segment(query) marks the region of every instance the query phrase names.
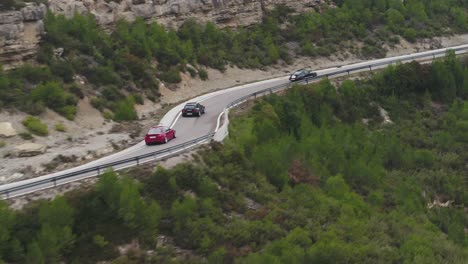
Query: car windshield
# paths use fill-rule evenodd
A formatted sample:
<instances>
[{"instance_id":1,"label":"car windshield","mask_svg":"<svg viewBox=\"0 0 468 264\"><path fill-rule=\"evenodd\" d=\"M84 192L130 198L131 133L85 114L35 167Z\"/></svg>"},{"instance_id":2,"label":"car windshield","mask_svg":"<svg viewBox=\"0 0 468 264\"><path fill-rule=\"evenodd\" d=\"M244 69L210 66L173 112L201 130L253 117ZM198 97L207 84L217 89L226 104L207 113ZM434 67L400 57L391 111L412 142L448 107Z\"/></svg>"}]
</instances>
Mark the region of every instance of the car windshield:
<instances>
[{"instance_id":1,"label":"car windshield","mask_svg":"<svg viewBox=\"0 0 468 264\"><path fill-rule=\"evenodd\" d=\"M196 106L197 105L191 104L189 105L185 105L185 109L194 109Z\"/></svg>"},{"instance_id":2,"label":"car windshield","mask_svg":"<svg viewBox=\"0 0 468 264\"><path fill-rule=\"evenodd\" d=\"M153 127L155 128L151 128L148 133L149 134L160 134L165 132L163 127Z\"/></svg>"},{"instance_id":3,"label":"car windshield","mask_svg":"<svg viewBox=\"0 0 468 264\"><path fill-rule=\"evenodd\" d=\"M293 75L299 75L303 73L303 70L301 70L294 72Z\"/></svg>"}]
</instances>

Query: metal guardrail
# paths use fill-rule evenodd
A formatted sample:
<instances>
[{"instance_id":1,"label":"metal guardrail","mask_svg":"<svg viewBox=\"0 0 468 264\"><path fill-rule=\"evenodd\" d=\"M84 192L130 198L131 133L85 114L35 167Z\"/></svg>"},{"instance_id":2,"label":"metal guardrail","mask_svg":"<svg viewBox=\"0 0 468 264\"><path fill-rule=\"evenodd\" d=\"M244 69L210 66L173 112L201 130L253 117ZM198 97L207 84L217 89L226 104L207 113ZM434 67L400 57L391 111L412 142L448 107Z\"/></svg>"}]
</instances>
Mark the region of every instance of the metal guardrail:
<instances>
[{"instance_id":1,"label":"metal guardrail","mask_svg":"<svg viewBox=\"0 0 468 264\"><path fill-rule=\"evenodd\" d=\"M101 174L101 172L109 168L120 169L126 168L127 166L116 168L116 166L133 163L137 165L183 151L210 140L215 136L215 132L206 135L184 143L164 149L130 158L108 163L90 168L64 174L57 176L39 180L8 188L0 189L0 199L6 199L19 196L39 190L50 188L69 183L74 181L96 176ZM309 81L338 75L367 69L372 70L372 67L377 67L405 61L429 57L435 58L439 55L445 55L448 50L459 51L468 51L468 45L463 47L453 48L430 52L424 52L420 54L400 56L398 59L384 61L371 64L344 69L302 80L295 83L308 83ZM278 91L290 87L292 83L286 83L258 91L239 98L229 103L225 108L224 112L226 121L228 120L227 110L240 104L247 100L267 94L271 94ZM15 192L42 185L46 185L41 188L16 194ZM63 181L77 176L86 174L90 173L92 174L75 180ZM223 126L227 127L229 122L224 122Z\"/></svg>"},{"instance_id":2,"label":"metal guardrail","mask_svg":"<svg viewBox=\"0 0 468 264\"><path fill-rule=\"evenodd\" d=\"M352 72L363 70L372 70L372 67L376 67L388 65L399 62L418 59L423 58L430 57L434 59L439 55L445 55L449 50L454 52L461 51L468 51L468 46L464 47L450 49L450 48L442 51L428 52L424 52L424 54L404 55L407 57L382 62L350 68L345 69L325 74L307 78L302 80L294 83L307 83L314 80L321 79L325 77L327 78L329 77L346 73L348 74ZM254 99L263 94L272 93L290 87L291 83L284 84L268 88L252 93L237 99L228 104L225 108L231 108L238 105L238 104L247 100L254 96Z\"/></svg>"},{"instance_id":3,"label":"metal guardrail","mask_svg":"<svg viewBox=\"0 0 468 264\"><path fill-rule=\"evenodd\" d=\"M97 166L60 175L24 184L1 190L0 193L1 199L6 199L26 194L30 192L26 192L15 195L15 192L28 189L32 187L42 186L39 190L55 187L72 182L73 181L63 181L72 178L76 176L83 175L90 173L92 174L76 180L80 180L101 175L101 173L110 168L117 169L127 168L129 166L115 167L117 166L134 164L135 165L139 165L151 161L166 157L169 155L174 154L193 147L205 142L211 140L215 133L211 133L204 136L171 147L156 151L134 157L112 162ZM33 192L38 190L30 190Z\"/></svg>"}]
</instances>

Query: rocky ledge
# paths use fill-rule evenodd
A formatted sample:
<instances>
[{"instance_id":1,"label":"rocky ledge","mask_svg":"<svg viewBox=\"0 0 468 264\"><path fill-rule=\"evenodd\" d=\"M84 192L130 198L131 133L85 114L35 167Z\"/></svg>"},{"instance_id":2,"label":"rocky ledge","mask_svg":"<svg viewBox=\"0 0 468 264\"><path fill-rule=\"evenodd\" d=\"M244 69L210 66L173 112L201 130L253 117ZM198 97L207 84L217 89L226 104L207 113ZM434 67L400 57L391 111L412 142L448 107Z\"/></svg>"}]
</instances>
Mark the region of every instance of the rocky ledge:
<instances>
[{"instance_id":1,"label":"rocky ledge","mask_svg":"<svg viewBox=\"0 0 468 264\"><path fill-rule=\"evenodd\" d=\"M132 21L137 17L141 17L148 21L156 21L161 24L177 28L187 19L193 17L202 22L212 21L222 27L235 27L252 25L260 22L265 11L271 9L277 5L284 5L298 12L303 12L313 10L319 11L322 7L326 0L49 0L49 7L52 12L60 14L70 17L77 13L83 14L90 13L94 15L100 25L107 26L112 26L117 20L122 19Z\"/></svg>"},{"instance_id":2,"label":"rocky ledge","mask_svg":"<svg viewBox=\"0 0 468 264\"><path fill-rule=\"evenodd\" d=\"M44 33L44 28L43 19L47 9L44 4L27 3L26 6L19 10L13 11L6 11L0 12L0 63L8 67L12 67L34 56L37 51L41 37Z\"/></svg>"}]
</instances>

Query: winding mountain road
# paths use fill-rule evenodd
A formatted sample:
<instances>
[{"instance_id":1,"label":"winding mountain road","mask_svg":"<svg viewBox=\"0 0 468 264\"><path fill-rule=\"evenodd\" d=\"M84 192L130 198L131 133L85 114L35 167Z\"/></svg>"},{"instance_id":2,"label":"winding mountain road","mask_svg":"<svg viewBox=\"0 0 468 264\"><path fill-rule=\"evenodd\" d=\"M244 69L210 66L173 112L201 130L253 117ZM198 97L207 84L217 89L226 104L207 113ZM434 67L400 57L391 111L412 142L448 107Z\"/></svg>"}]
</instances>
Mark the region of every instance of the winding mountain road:
<instances>
[{"instance_id":1,"label":"winding mountain road","mask_svg":"<svg viewBox=\"0 0 468 264\"><path fill-rule=\"evenodd\" d=\"M201 137L214 132L217 127L218 118L228 104L237 99L261 90L281 85L285 85L289 83L288 76L284 76L278 78L257 82L223 90L200 96L188 101L198 101L206 106L206 114L199 117L181 117L180 112L184 104L180 104L169 111L163 118L160 123L167 126L172 126L176 131L177 138L168 142L167 144L160 145L146 146L143 141L129 148L124 150L77 167L31 179L11 183L0 186L0 199L6 199L48 188L52 188L59 185L91 177L98 175L101 171L95 170L80 174L66 177L62 179L53 180L59 176L83 170L90 169L94 167L131 158L137 157L160 150L169 149L175 146ZM421 59L427 61L436 57L444 56L444 52L448 49L455 49L457 54L468 52L468 45L464 45L437 50L411 54L401 56L368 61L326 69L316 71L319 77L322 77L341 72L341 74L335 76L347 75L346 70L359 68L351 72L355 73L361 71L368 71L372 69L382 68L399 60L403 61L411 59L416 55L421 57ZM114 166L114 169L120 169L136 165L136 163ZM170 155L174 153L163 154L157 156L158 159ZM45 183L44 180L50 180ZM370 64L372 67L367 68Z\"/></svg>"}]
</instances>

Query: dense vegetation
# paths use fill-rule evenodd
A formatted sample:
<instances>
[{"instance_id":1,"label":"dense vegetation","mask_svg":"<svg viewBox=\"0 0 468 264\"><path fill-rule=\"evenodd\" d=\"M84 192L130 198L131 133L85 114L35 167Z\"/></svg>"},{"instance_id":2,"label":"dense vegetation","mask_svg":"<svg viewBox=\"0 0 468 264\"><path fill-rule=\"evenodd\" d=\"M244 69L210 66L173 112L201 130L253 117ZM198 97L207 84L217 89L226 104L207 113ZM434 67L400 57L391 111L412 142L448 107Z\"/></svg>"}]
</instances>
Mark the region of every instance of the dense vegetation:
<instances>
[{"instance_id":1,"label":"dense vegetation","mask_svg":"<svg viewBox=\"0 0 468 264\"><path fill-rule=\"evenodd\" d=\"M141 18L131 23L120 20L110 34L99 27L92 16L77 15L70 19L48 13L45 22L46 34L36 61L43 65L35 68L27 65L9 73L0 72L0 108L17 106L22 110L32 114L39 114L46 106L70 119L74 118L76 101L86 95L92 99L93 106L102 111L105 117L117 120L132 120L138 118L133 108L134 104L143 102L142 95L157 101L159 80L169 84L181 82L180 72L187 72L193 77L208 78L203 66L214 68L222 71L230 64L251 68L259 68L276 63L280 60L291 62L294 53L310 56L327 56L345 50L367 57L385 56L385 46L399 42L399 35L412 42L418 38L465 32L468 28L467 2L462 0L436 0L432 1L418 0L405 1L395 0L339 0L335 9L323 5L322 11L293 15L291 10L284 6L279 6L268 13L261 24L235 31L220 29L211 23L203 25L189 19L180 29L166 29L156 23L147 24ZM76 83L75 74L83 75L94 89L85 89ZM362 48L357 48L356 41L362 41ZM42 92L30 93L38 86ZM17 3L21 1L7 1L6 4ZM64 48L62 54L57 48ZM300 45L286 45L295 43Z\"/></svg>"},{"instance_id":2,"label":"dense vegetation","mask_svg":"<svg viewBox=\"0 0 468 264\"><path fill-rule=\"evenodd\" d=\"M336 87L326 79L317 84L293 87L282 97L271 95L255 103L247 113L240 113L232 120L229 139L222 145L213 144L200 152L193 163L181 164L170 170L159 168L153 173L137 169L127 172L130 176L140 175L139 181L107 172L90 192L72 193L48 203L42 202L19 212L11 212L4 204L0 204L0 260L16 263L55 263L62 260L73 263L93 263L99 260L112 260L116 263L204 263L464 263L468 257L464 206L468 201L466 181L468 153L468 68L452 55L429 66L415 63L394 66L375 74L370 80L344 81ZM122 257L117 247L134 240L139 244ZM393 123L384 124L378 107L384 107ZM157 235L165 235L166 239L156 239ZM432 204L434 200L447 205Z\"/></svg>"},{"instance_id":3,"label":"dense vegetation","mask_svg":"<svg viewBox=\"0 0 468 264\"><path fill-rule=\"evenodd\" d=\"M466 32L468 28L467 11L468 5L466 1L460 0L411 0L407 1L395 0L339 0L335 1L339 8L329 10L323 14L311 13L292 18L293 26L290 32L292 39L301 43L301 52L307 55L328 55L343 49L348 49L365 57L384 56L386 52L384 44L391 45L399 42L397 35L403 36L407 40L413 42L419 38L430 37L459 32ZM363 47L356 50L354 43L348 40L358 40L363 42Z\"/></svg>"}]
</instances>

